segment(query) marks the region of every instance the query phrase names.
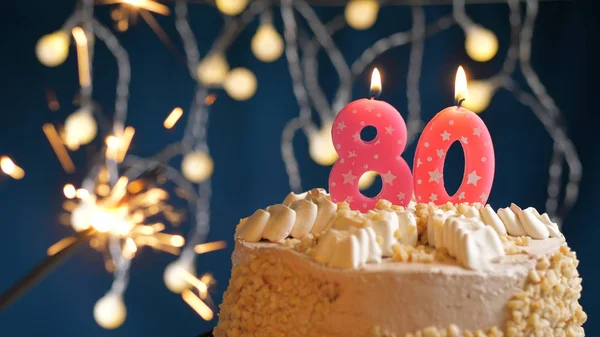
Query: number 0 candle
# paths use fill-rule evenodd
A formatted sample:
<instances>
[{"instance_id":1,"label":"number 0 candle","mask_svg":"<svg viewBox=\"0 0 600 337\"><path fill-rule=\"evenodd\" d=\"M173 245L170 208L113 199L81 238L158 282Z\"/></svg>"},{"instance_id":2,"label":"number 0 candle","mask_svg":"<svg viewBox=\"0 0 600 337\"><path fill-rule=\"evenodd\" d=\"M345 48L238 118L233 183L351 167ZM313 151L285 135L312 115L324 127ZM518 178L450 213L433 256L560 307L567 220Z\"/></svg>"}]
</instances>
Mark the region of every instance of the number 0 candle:
<instances>
[{"instance_id":1,"label":"number 0 candle","mask_svg":"<svg viewBox=\"0 0 600 337\"><path fill-rule=\"evenodd\" d=\"M459 67L456 75L455 92L456 106L448 107L437 114L427 125L419 140L414 159L414 180L415 196L418 202L432 202L436 204L442 204L450 201L454 203L467 202L476 202L485 203L488 198L492 185L494 175L495 161L492 141L488 130L484 122L473 112L460 106L462 102L468 98L466 75L462 67ZM459 142L462 146L465 158L465 168L461 185L454 195L450 196L445 189L443 176L445 159L449 148L455 142Z\"/></svg>"},{"instance_id":2,"label":"number 0 candle","mask_svg":"<svg viewBox=\"0 0 600 337\"><path fill-rule=\"evenodd\" d=\"M413 192L412 175L409 167L401 156L406 146L407 130L405 123L399 112L389 104L375 99L381 91L381 80L378 70L374 69L371 82L371 99L358 99L350 103L340 111L335 120L332 129L332 139L339 158L332 168L329 178L329 188L331 197L334 202L347 201L351 208L365 212L374 208L379 199L386 199L398 205L406 206L409 202ZM365 197L359 190L359 179L366 171L375 171L381 176L383 184L381 192L374 198ZM361 131L370 125L376 129L376 137L369 141L364 141L361 137Z\"/></svg>"}]
</instances>

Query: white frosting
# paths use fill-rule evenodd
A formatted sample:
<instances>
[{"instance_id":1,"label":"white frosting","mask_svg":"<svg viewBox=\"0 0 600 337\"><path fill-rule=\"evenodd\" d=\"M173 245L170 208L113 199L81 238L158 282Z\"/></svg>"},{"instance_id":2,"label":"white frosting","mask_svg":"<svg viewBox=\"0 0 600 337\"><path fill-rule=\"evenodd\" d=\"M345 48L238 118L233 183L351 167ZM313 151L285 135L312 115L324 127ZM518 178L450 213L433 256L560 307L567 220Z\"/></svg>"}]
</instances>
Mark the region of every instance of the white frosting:
<instances>
[{"instance_id":1,"label":"white frosting","mask_svg":"<svg viewBox=\"0 0 600 337\"><path fill-rule=\"evenodd\" d=\"M290 192L286 197L282 203L283 204L287 206L298 200L306 199L308 192L305 192L300 194L296 194L292 192Z\"/></svg>"},{"instance_id":2,"label":"white frosting","mask_svg":"<svg viewBox=\"0 0 600 337\"><path fill-rule=\"evenodd\" d=\"M271 215L263 231L262 237L272 242L280 242L287 238L290 234L296 221L296 213L290 208L282 204L278 204L267 207L266 211Z\"/></svg>"},{"instance_id":3,"label":"white frosting","mask_svg":"<svg viewBox=\"0 0 600 337\"><path fill-rule=\"evenodd\" d=\"M431 227L428 223L428 236L434 240L429 243L439 249L444 247L450 256L455 257L460 264L467 268L480 271L490 269L492 261L504 256L504 250L498 234L491 226L487 226L475 218L467 218L463 216L454 216L447 214L450 212L436 212L435 216L430 216L431 222Z\"/></svg>"},{"instance_id":4,"label":"white frosting","mask_svg":"<svg viewBox=\"0 0 600 337\"><path fill-rule=\"evenodd\" d=\"M500 235L506 235L507 233L506 228L504 224L496 212L492 208L489 204L480 209L481 217L484 223L490 226Z\"/></svg>"},{"instance_id":5,"label":"white frosting","mask_svg":"<svg viewBox=\"0 0 600 337\"><path fill-rule=\"evenodd\" d=\"M262 238L264 229L270 217L270 213L267 212L259 208L254 214L247 218L241 220L239 224L236 229L235 238L239 238L249 242L258 242Z\"/></svg>"},{"instance_id":6,"label":"white frosting","mask_svg":"<svg viewBox=\"0 0 600 337\"><path fill-rule=\"evenodd\" d=\"M527 235L517 216L510 208L501 208L496 212L504 224L507 231L509 235L516 236L520 236Z\"/></svg>"},{"instance_id":7,"label":"white frosting","mask_svg":"<svg viewBox=\"0 0 600 337\"><path fill-rule=\"evenodd\" d=\"M332 219L332 218L336 216L337 204L333 203L330 199L323 195L316 198L316 204L318 208L316 217L315 222L312 229L311 228L311 233L319 233L325 230ZM315 201L313 198L313 202Z\"/></svg>"},{"instance_id":8,"label":"white frosting","mask_svg":"<svg viewBox=\"0 0 600 337\"><path fill-rule=\"evenodd\" d=\"M313 258L316 262L324 264L332 268L357 268L368 263L381 263L381 251L376 241L375 234L372 228L367 227L363 228L354 227L349 230L340 230L332 228L326 231L320 238L316 246L313 254Z\"/></svg>"},{"instance_id":9,"label":"white frosting","mask_svg":"<svg viewBox=\"0 0 600 337\"><path fill-rule=\"evenodd\" d=\"M540 215L538 211L532 207L522 209L514 204L507 208L500 208L495 214L492 208L488 205L480 209L481 219L488 225L494 228L498 234L503 235L508 234L514 236L522 236L526 235L534 239L546 239L550 237L562 237L557 224L551 221L546 213Z\"/></svg>"},{"instance_id":10,"label":"white frosting","mask_svg":"<svg viewBox=\"0 0 600 337\"><path fill-rule=\"evenodd\" d=\"M464 214L465 217L474 218L479 219L477 220L482 220L481 213L480 215L480 210L478 209L474 206L469 206L469 207L465 213Z\"/></svg>"},{"instance_id":11,"label":"white frosting","mask_svg":"<svg viewBox=\"0 0 600 337\"><path fill-rule=\"evenodd\" d=\"M428 217L427 232L429 245L436 247L441 244L441 235L437 239L437 246L436 243L436 233L440 233L444 223L448 217L455 215L455 213L451 211L445 212L441 209L437 209Z\"/></svg>"},{"instance_id":12,"label":"white frosting","mask_svg":"<svg viewBox=\"0 0 600 337\"><path fill-rule=\"evenodd\" d=\"M309 233L312 229L316 219L318 209L317 205L305 199L300 199L302 200L297 200L291 203L289 206L296 214L296 220L293 228L291 232L291 236L295 238L301 238L305 235Z\"/></svg>"},{"instance_id":13,"label":"white frosting","mask_svg":"<svg viewBox=\"0 0 600 337\"><path fill-rule=\"evenodd\" d=\"M398 222L399 227L397 232L395 236L398 242L407 245L416 246L418 240L418 236L417 223L416 218L413 212L405 211L397 212Z\"/></svg>"},{"instance_id":14,"label":"white frosting","mask_svg":"<svg viewBox=\"0 0 600 337\"><path fill-rule=\"evenodd\" d=\"M395 236L395 232L399 229L399 220L397 214L393 211L380 211L368 211L367 216L371 221L371 225L376 235L379 239L378 241L380 245L383 256L388 257L393 255L393 245L398 242Z\"/></svg>"}]
</instances>

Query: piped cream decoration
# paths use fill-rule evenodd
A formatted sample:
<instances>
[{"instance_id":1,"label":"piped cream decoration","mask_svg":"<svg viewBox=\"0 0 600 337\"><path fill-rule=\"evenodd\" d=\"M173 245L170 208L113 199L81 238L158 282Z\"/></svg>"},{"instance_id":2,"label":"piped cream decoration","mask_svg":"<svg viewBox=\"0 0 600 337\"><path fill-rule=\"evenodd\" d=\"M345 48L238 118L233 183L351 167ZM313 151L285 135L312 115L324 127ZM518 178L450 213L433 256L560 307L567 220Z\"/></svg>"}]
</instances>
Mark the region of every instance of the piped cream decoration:
<instances>
[{"instance_id":1,"label":"piped cream decoration","mask_svg":"<svg viewBox=\"0 0 600 337\"><path fill-rule=\"evenodd\" d=\"M296 221L296 213L290 208L281 204L276 204L278 205L269 206L266 210L270 215L269 219L263 231L262 237L272 242L280 242L287 238L290 234Z\"/></svg>"},{"instance_id":2,"label":"piped cream decoration","mask_svg":"<svg viewBox=\"0 0 600 337\"><path fill-rule=\"evenodd\" d=\"M456 258L459 263L468 269L483 271L491 268L491 263L505 255L503 246L498 234L491 226L487 226L479 220L473 217L469 218L462 216L453 216L451 212L435 211L433 215L429 218L428 229L428 237L430 244L439 249L443 248L447 250L449 255Z\"/></svg>"},{"instance_id":3,"label":"piped cream decoration","mask_svg":"<svg viewBox=\"0 0 600 337\"><path fill-rule=\"evenodd\" d=\"M484 223L490 226L500 235L506 235L507 233L506 227L496 212L492 208L490 205L486 205L486 206L480 209L481 217Z\"/></svg>"},{"instance_id":4,"label":"piped cream decoration","mask_svg":"<svg viewBox=\"0 0 600 337\"><path fill-rule=\"evenodd\" d=\"M254 214L247 218L241 220L236 230L235 237L237 239L242 239L248 242L258 242L262 238L265 227L270 217L270 213L266 212L265 210L259 209Z\"/></svg>"},{"instance_id":5,"label":"piped cream decoration","mask_svg":"<svg viewBox=\"0 0 600 337\"><path fill-rule=\"evenodd\" d=\"M332 228L325 232L321 237L314 250L313 257L316 262L324 264L332 268L357 268L369 262L380 263L382 254L376 239L375 233L372 228L367 227L363 228L354 227L349 230L339 230Z\"/></svg>"},{"instance_id":6,"label":"piped cream decoration","mask_svg":"<svg viewBox=\"0 0 600 337\"><path fill-rule=\"evenodd\" d=\"M562 237L558 225L550 220L549 216L545 213L540 215L538 211L532 207L523 209L512 203L510 207L498 209L497 214L494 213L492 208L488 205L480 209L481 217L484 223L493 227L499 235L504 235L507 233L512 236L528 236L534 239L545 239L551 237Z\"/></svg>"},{"instance_id":7,"label":"piped cream decoration","mask_svg":"<svg viewBox=\"0 0 600 337\"><path fill-rule=\"evenodd\" d=\"M317 205L305 199L300 199L302 200L297 200L291 203L289 206L292 210L296 212L296 220L293 228L291 232L291 236L295 238L301 238L312 230L314 224L317 216L318 209Z\"/></svg>"},{"instance_id":8,"label":"piped cream decoration","mask_svg":"<svg viewBox=\"0 0 600 337\"><path fill-rule=\"evenodd\" d=\"M366 216L370 218L372 227L379 240L383 256L388 257L393 255L393 245L397 243L398 241L395 236L395 232L399 230L399 220L395 211L369 211Z\"/></svg>"}]
</instances>

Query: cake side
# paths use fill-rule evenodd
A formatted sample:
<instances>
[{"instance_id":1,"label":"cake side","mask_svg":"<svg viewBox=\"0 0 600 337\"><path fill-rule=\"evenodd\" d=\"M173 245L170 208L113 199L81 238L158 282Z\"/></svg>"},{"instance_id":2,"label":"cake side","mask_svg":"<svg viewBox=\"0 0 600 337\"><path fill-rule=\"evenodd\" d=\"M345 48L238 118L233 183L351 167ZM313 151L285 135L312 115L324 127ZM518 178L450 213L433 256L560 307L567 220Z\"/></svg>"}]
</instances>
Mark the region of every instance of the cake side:
<instances>
[{"instance_id":1,"label":"cake side","mask_svg":"<svg viewBox=\"0 0 600 337\"><path fill-rule=\"evenodd\" d=\"M215 337L232 336L396 337L403 336L582 336L586 316L578 302L581 290L581 281L576 269L578 262L555 225L545 216L532 209L522 210L514 205L495 214L488 206L459 204L438 206L417 203L406 209L381 201L377 210L364 214L349 210L344 203L332 204L324 192L314 190L304 195L290 195L282 205L271 206L241 221L237 228L231 281L222 301Z\"/></svg>"}]
</instances>

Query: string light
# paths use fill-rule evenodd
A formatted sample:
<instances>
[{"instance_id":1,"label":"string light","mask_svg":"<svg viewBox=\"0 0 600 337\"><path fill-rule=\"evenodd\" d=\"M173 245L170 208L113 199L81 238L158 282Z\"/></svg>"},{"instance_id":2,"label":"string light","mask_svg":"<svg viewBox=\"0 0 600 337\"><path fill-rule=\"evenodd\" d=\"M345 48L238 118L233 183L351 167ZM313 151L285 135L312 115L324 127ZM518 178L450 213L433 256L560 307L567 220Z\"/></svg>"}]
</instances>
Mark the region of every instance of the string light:
<instances>
[{"instance_id":1,"label":"string light","mask_svg":"<svg viewBox=\"0 0 600 337\"><path fill-rule=\"evenodd\" d=\"M488 81L482 81L474 80L468 82L469 98L463 102L463 106L468 109L474 112L479 113L483 112L488 106L495 92L496 88L493 84Z\"/></svg>"},{"instance_id":2,"label":"string light","mask_svg":"<svg viewBox=\"0 0 600 337\"><path fill-rule=\"evenodd\" d=\"M66 139L81 145L89 144L90 142L94 140L97 134L97 127L96 120L88 109L82 108L68 116L65 122L65 129Z\"/></svg>"},{"instance_id":3,"label":"string light","mask_svg":"<svg viewBox=\"0 0 600 337\"><path fill-rule=\"evenodd\" d=\"M176 260L168 265L165 269L163 277L164 282L168 289L174 293L180 293L186 289L188 289L190 286L189 282L187 282L185 277L186 273L190 274L195 277L196 273L195 269L193 265L179 260Z\"/></svg>"},{"instance_id":4,"label":"string light","mask_svg":"<svg viewBox=\"0 0 600 337\"><path fill-rule=\"evenodd\" d=\"M380 174L374 171L366 171L359 179L359 189L361 190L365 190L372 186L375 181L376 177Z\"/></svg>"},{"instance_id":5,"label":"string light","mask_svg":"<svg viewBox=\"0 0 600 337\"><path fill-rule=\"evenodd\" d=\"M255 93L257 89L257 81L255 76L249 69L239 67L232 70L228 75L224 83L224 88L228 95L232 98L236 100L241 101L247 100L252 97Z\"/></svg>"},{"instance_id":6,"label":"string light","mask_svg":"<svg viewBox=\"0 0 600 337\"><path fill-rule=\"evenodd\" d=\"M254 55L260 60L264 62L272 62L280 58L284 49L282 38L272 24L261 24L253 37L251 43L251 49Z\"/></svg>"},{"instance_id":7,"label":"string light","mask_svg":"<svg viewBox=\"0 0 600 337\"><path fill-rule=\"evenodd\" d=\"M221 53L215 53L207 56L200 62L197 68L196 75L199 81L203 84L210 87L219 86L223 84L228 75L229 70L229 66L223 54Z\"/></svg>"},{"instance_id":8,"label":"string light","mask_svg":"<svg viewBox=\"0 0 600 337\"><path fill-rule=\"evenodd\" d=\"M333 165L338 158L338 155L333 145L332 136L331 134L332 122L329 121L324 123L320 130L310 133L308 137L309 143L309 153L312 159L317 163L324 166L328 166Z\"/></svg>"},{"instance_id":9,"label":"string light","mask_svg":"<svg viewBox=\"0 0 600 337\"><path fill-rule=\"evenodd\" d=\"M18 180L23 178L25 173L23 169L14 163L10 158L6 156L2 156L1 158L0 156L0 169L7 175L13 178L14 179Z\"/></svg>"},{"instance_id":10,"label":"string light","mask_svg":"<svg viewBox=\"0 0 600 337\"><path fill-rule=\"evenodd\" d=\"M106 329L115 329L121 326L125 321L127 314L126 306L121 296L117 294L109 293L97 301L94 307L93 314L96 321L100 326Z\"/></svg>"},{"instance_id":11,"label":"string light","mask_svg":"<svg viewBox=\"0 0 600 337\"><path fill-rule=\"evenodd\" d=\"M360 30L364 30L369 28L373 26L377 19L378 14L379 10L379 2L376 0L352 0L347 3L345 10L345 18L349 26L355 29Z\"/></svg>"},{"instance_id":12,"label":"string light","mask_svg":"<svg viewBox=\"0 0 600 337\"><path fill-rule=\"evenodd\" d=\"M248 4L248 0L216 0L215 3L218 10L227 15L232 16L238 15L244 11Z\"/></svg>"},{"instance_id":13,"label":"string light","mask_svg":"<svg viewBox=\"0 0 600 337\"><path fill-rule=\"evenodd\" d=\"M76 196L76 191L75 187L71 184L65 184L63 188L63 192L66 198L71 199L75 198Z\"/></svg>"},{"instance_id":14,"label":"string light","mask_svg":"<svg viewBox=\"0 0 600 337\"><path fill-rule=\"evenodd\" d=\"M214 166L213 160L207 153L199 151L195 151L186 154L182 161L181 169L183 174L185 178L192 182L197 183L204 181L209 178L212 174Z\"/></svg>"},{"instance_id":15,"label":"string light","mask_svg":"<svg viewBox=\"0 0 600 337\"><path fill-rule=\"evenodd\" d=\"M474 60L480 62L485 62L491 60L496 54L498 50L498 41L496 35L491 31L479 25L470 26L466 32L465 48L468 55Z\"/></svg>"},{"instance_id":16,"label":"string light","mask_svg":"<svg viewBox=\"0 0 600 337\"><path fill-rule=\"evenodd\" d=\"M61 65L67 59L69 51L70 37L65 31L58 31L53 33L42 36L38 41L36 45L36 55L39 61L44 65L50 67L55 67Z\"/></svg>"}]
</instances>

